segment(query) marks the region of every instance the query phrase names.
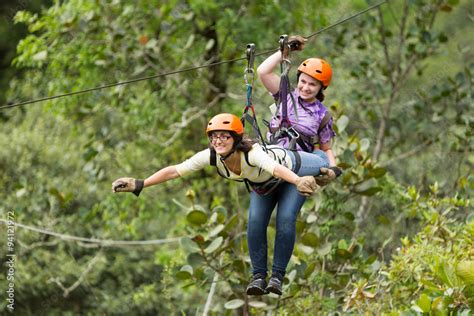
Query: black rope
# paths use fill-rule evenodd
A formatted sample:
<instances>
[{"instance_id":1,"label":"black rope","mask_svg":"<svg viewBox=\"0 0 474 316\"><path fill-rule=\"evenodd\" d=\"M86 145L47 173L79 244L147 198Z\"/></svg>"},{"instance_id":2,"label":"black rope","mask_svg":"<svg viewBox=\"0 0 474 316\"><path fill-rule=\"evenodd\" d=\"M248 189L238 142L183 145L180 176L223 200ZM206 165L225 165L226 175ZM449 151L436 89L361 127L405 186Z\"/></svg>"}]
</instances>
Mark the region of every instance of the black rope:
<instances>
[{"instance_id":1,"label":"black rope","mask_svg":"<svg viewBox=\"0 0 474 316\"><path fill-rule=\"evenodd\" d=\"M169 72L155 75L128 80L104 85L96 87L63 94L26 101L17 103L0 106L0 110L11 108L19 106L41 102L55 99L70 96L81 94L112 87L153 79L170 75L187 72L210 67L239 61L247 59L245 57L235 59L217 62ZM355 14L319 30L316 32L305 37L310 38L334 27L380 6L389 0L385 0ZM256 54L255 56L267 55L277 51L280 49L273 49Z\"/></svg>"}]
</instances>

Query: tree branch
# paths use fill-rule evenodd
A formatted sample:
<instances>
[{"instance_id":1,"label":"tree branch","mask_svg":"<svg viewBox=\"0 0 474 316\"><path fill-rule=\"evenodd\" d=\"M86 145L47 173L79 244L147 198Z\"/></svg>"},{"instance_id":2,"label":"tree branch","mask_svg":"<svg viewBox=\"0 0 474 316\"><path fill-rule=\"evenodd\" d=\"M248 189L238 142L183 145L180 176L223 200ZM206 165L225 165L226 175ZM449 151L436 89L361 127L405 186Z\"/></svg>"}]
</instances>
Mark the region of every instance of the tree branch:
<instances>
[{"instance_id":1,"label":"tree branch","mask_svg":"<svg viewBox=\"0 0 474 316\"><path fill-rule=\"evenodd\" d=\"M218 281L219 274L216 272L214 275L213 281L212 282L210 291L204 308L203 315L203 316L207 316L211 305L212 303L212 298L215 292L216 285Z\"/></svg>"},{"instance_id":2,"label":"tree branch","mask_svg":"<svg viewBox=\"0 0 474 316\"><path fill-rule=\"evenodd\" d=\"M395 81L393 77L393 67L392 62L391 62L386 39L385 32L386 34L383 16L383 15L381 10L379 6L377 9L380 21L380 25L379 29L381 36L381 41L388 69L390 82L394 87Z\"/></svg>"},{"instance_id":3,"label":"tree branch","mask_svg":"<svg viewBox=\"0 0 474 316\"><path fill-rule=\"evenodd\" d=\"M81 274L77 281L69 287L67 289L56 276L56 278L51 278L48 282L53 282L57 284L63 291L63 297L68 297L68 295L84 282L86 275L91 271L96 262L102 257L98 255L101 253L99 251L90 262L89 260L89 262L84 270Z\"/></svg>"},{"instance_id":4,"label":"tree branch","mask_svg":"<svg viewBox=\"0 0 474 316\"><path fill-rule=\"evenodd\" d=\"M208 103L205 107L199 107L197 106L184 111L181 118L181 122L174 123L170 126L170 130L174 131L173 135L171 135L167 141L162 143L163 148L164 147L168 146L174 142L179 135L181 130L188 126L192 121L200 117L216 104L223 98L227 95L225 93L221 93L216 95L212 101Z\"/></svg>"},{"instance_id":5,"label":"tree branch","mask_svg":"<svg viewBox=\"0 0 474 316\"><path fill-rule=\"evenodd\" d=\"M414 155L427 146L433 143L433 141L432 140L428 140L424 142L411 150L402 154L398 156L381 163L380 162L380 166L385 167L397 161L402 160Z\"/></svg>"}]
</instances>

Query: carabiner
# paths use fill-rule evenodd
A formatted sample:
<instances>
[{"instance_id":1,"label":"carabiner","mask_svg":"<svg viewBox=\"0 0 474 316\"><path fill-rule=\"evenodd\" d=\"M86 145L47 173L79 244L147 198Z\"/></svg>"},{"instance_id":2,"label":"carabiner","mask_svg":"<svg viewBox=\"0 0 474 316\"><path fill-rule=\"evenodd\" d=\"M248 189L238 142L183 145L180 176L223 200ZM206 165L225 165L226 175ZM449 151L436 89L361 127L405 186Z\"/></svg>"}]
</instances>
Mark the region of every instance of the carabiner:
<instances>
[{"instance_id":1,"label":"carabiner","mask_svg":"<svg viewBox=\"0 0 474 316\"><path fill-rule=\"evenodd\" d=\"M247 46L246 54L247 58L247 67L244 72L244 79L246 84L249 85L253 84L254 78L254 71L253 66L254 68L255 51L256 51L254 43L249 43ZM251 80L249 80L248 76L250 76L251 74ZM250 84L248 83L251 82Z\"/></svg>"},{"instance_id":2,"label":"carabiner","mask_svg":"<svg viewBox=\"0 0 474 316\"><path fill-rule=\"evenodd\" d=\"M256 52L255 44L253 43L249 43L248 45L247 43L247 48L246 52L248 64L247 68L253 69L254 68L255 50Z\"/></svg>"},{"instance_id":3,"label":"carabiner","mask_svg":"<svg viewBox=\"0 0 474 316\"><path fill-rule=\"evenodd\" d=\"M289 59L289 55L290 49L288 41L288 35L284 34L285 35L281 35L279 40L280 50L282 54L282 60L287 60Z\"/></svg>"}]
</instances>

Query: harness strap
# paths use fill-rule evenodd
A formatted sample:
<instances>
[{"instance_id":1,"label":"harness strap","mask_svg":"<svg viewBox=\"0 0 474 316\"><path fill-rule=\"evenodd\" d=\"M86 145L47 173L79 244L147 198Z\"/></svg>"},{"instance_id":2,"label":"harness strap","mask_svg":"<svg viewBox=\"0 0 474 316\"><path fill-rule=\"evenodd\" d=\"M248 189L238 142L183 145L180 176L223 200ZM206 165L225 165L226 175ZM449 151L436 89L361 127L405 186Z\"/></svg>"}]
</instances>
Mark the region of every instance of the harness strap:
<instances>
[{"instance_id":1,"label":"harness strap","mask_svg":"<svg viewBox=\"0 0 474 316\"><path fill-rule=\"evenodd\" d=\"M290 150L295 150L296 143L306 152L312 152L314 149L314 145L319 143L319 134L327 125L332 117L328 110L325 114L318 128L317 134L314 136L309 136L300 132L297 132L293 127L287 128L283 128L279 127L275 128L270 127L269 122L265 122L268 127L271 134L270 139L271 143L276 143L279 138L288 137L290 140L289 146L288 146Z\"/></svg>"}]
</instances>

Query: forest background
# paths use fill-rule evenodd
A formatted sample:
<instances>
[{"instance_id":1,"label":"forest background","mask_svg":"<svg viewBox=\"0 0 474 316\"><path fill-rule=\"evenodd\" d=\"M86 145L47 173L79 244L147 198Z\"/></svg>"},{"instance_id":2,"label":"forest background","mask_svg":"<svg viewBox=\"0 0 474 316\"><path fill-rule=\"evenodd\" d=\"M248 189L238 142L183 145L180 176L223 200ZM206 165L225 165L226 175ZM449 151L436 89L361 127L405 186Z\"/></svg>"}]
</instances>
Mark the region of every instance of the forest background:
<instances>
[{"instance_id":1,"label":"forest background","mask_svg":"<svg viewBox=\"0 0 474 316\"><path fill-rule=\"evenodd\" d=\"M243 75L247 61L242 60L34 104L0 109L0 180L4 188L0 193L2 219L62 234L107 240L162 240L150 245L128 246L106 243L62 239L16 226L14 234L14 311L9 306L7 256L2 256L0 313L27 315L125 314L162 315L232 315L344 313L469 315L474 309L474 216L472 210L474 182L473 30L474 4L467 0L398 0L389 2L309 39L304 51L291 54L293 86L296 66L307 57L318 56L329 61L335 73L324 102L335 118L336 139L333 145L345 174L306 202L297 222L297 244L285 279L284 296L247 297L244 293L251 272L246 242L246 218L248 195L244 185L219 179L212 167L187 177L145 190L138 198L130 194L111 194L111 182L121 176L144 178L163 166L179 163L207 145L204 128L209 117L221 112L242 113L247 96ZM375 1L255 1L175 0L161 1L95 0L45 1L22 0L0 4L0 91L0 105L4 105L202 65L244 57L247 43L256 43L257 53L277 48L280 34L308 35L373 5ZM270 117L271 97L255 77L253 101L259 119ZM2 221L0 245L3 254L8 244L7 225ZM275 233L273 221L268 230L270 245ZM257 56L256 65L267 56Z\"/></svg>"}]
</instances>

